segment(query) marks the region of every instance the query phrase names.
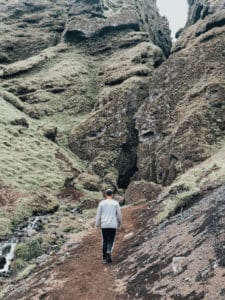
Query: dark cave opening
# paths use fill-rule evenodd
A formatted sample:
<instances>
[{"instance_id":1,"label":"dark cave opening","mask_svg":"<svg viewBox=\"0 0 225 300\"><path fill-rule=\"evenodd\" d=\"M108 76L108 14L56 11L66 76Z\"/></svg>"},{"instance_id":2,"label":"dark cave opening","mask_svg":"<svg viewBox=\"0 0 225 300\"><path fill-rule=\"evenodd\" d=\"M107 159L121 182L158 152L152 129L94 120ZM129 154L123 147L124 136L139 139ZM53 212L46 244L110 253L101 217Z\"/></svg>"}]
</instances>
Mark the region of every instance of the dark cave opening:
<instances>
[{"instance_id":1,"label":"dark cave opening","mask_svg":"<svg viewBox=\"0 0 225 300\"><path fill-rule=\"evenodd\" d=\"M138 170L137 165L137 146L134 147L134 146L128 143L124 145L123 145L120 153L119 160L118 168L119 174L118 181L117 183L119 188L125 189L129 186L130 180Z\"/></svg>"}]
</instances>

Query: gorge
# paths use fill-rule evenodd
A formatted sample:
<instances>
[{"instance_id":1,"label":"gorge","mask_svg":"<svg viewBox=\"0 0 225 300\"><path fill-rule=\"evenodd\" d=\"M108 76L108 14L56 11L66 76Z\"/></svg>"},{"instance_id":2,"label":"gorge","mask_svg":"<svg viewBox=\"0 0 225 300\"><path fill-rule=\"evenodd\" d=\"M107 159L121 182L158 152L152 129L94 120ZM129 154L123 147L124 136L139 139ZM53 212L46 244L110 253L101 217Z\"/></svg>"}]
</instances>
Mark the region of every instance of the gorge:
<instances>
[{"instance_id":1,"label":"gorge","mask_svg":"<svg viewBox=\"0 0 225 300\"><path fill-rule=\"evenodd\" d=\"M224 226L225 142L224 138L225 122L225 2L221 0L188 0L189 10L186 25L178 33L176 42L172 43L168 20L160 15L155 0L0 0L0 101L1 109L0 132L1 137L0 178L0 236L2 244L0 262L7 268L6 277L2 277L0 295L4 299L32 299L28 288L37 280L36 299L56 299L51 292L56 288L53 283L44 297L41 293L36 275L43 271L41 265L62 251L63 247L77 247L72 241L90 230L90 224L105 188L112 187L120 204L131 205L139 203L141 209L134 212L135 234L119 255L115 278L116 299L224 299L223 279L224 275ZM31 234L21 235L15 243L14 237L18 226L30 229ZM8 240L11 246L4 256L2 251ZM39 218L39 229L31 232ZM22 288L25 278L28 284ZM9 260L4 260L9 253Z\"/></svg>"}]
</instances>

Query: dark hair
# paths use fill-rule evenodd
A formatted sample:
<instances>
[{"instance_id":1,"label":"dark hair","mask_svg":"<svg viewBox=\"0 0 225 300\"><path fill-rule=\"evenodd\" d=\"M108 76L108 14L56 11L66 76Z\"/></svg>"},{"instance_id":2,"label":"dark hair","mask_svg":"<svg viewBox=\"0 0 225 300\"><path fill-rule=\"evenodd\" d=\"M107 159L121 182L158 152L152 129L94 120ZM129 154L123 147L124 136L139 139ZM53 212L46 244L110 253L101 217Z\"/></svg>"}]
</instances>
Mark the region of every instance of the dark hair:
<instances>
[{"instance_id":1,"label":"dark hair","mask_svg":"<svg viewBox=\"0 0 225 300\"><path fill-rule=\"evenodd\" d=\"M111 189L107 189L105 192L106 196L112 196L113 195L113 191Z\"/></svg>"}]
</instances>

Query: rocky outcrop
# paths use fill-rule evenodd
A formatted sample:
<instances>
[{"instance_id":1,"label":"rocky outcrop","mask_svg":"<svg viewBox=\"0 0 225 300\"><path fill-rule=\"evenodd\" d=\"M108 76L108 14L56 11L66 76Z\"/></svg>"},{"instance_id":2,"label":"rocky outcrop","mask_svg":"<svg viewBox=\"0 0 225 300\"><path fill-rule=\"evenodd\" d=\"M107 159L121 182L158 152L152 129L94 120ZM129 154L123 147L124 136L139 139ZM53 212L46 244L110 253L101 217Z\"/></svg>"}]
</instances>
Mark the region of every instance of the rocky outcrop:
<instances>
[{"instance_id":1,"label":"rocky outcrop","mask_svg":"<svg viewBox=\"0 0 225 300\"><path fill-rule=\"evenodd\" d=\"M224 251L223 247L224 241L224 199L225 190L224 186L219 189L204 196L194 206L156 227L152 223L152 218L157 208L155 205L142 211L139 216L138 220L145 229L133 236L131 244L120 252L120 256L121 262L118 267L118 290L120 293L119 299L131 299L135 294L135 299L224 299L223 277L224 275Z\"/></svg>"},{"instance_id":2,"label":"rocky outcrop","mask_svg":"<svg viewBox=\"0 0 225 300\"><path fill-rule=\"evenodd\" d=\"M224 1L220 0L213 1L207 0L208 1L200 0L188 0L189 8L188 18L187 22L187 26L190 26L194 24L200 20L202 20L211 15L216 13L217 14L221 12L221 8L223 11L224 7Z\"/></svg>"},{"instance_id":3,"label":"rocky outcrop","mask_svg":"<svg viewBox=\"0 0 225 300\"><path fill-rule=\"evenodd\" d=\"M169 53L171 43L169 37L169 31L166 20L159 17L154 1L148 3L144 1L122 1L96 1L91 5L84 2L75 3L71 9L64 36L66 41L77 43L87 52L93 56L99 61L98 72L98 85L99 89L94 111L81 125L72 130L69 140L69 147L80 157L91 162L89 168L101 176L106 176L110 173L114 173L114 177L118 178L119 187L126 188L131 178L137 170L136 166L137 158L136 151L138 144L138 138L135 123L134 116L143 101L148 95L148 88L151 75L155 66L159 65ZM105 163L101 163L102 157ZM158 30L155 29L158 23Z\"/></svg>"},{"instance_id":4,"label":"rocky outcrop","mask_svg":"<svg viewBox=\"0 0 225 300\"><path fill-rule=\"evenodd\" d=\"M35 54L48 47L56 45L60 40L62 31L63 31L67 16L68 1L54 1L54 2L46 0L34 1L30 0L20 1L9 0L9 1L2 0L0 6L1 35L0 58L0 63L8 63L14 61L21 60Z\"/></svg>"},{"instance_id":5,"label":"rocky outcrop","mask_svg":"<svg viewBox=\"0 0 225 300\"><path fill-rule=\"evenodd\" d=\"M224 1L219 0L213 1L204 1L198 0L200 1L189 1L189 9L188 18L186 26L188 30L184 30L181 39L179 39L174 48L174 51L178 51L183 48L189 45L193 42L197 42L197 44L199 40L197 37L207 32L208 34L201 37L200 40L210 39L224 29L220 28L223 27L225 22L224 19Z\"/></svg>"},{"instance_id":6,"label":"rocky outcrop","mask_svg":"<svg viewBox=\"0 0 225 300\"><path fill-rule=\"evenodd\" d=\"M158 185L152 182L142 181L134 181L130 183L125 193L125 202L128 203L133 203L141 201L142 202L152 201L156 199L162 191L162 188Z\"/></svg>"},{"instance_id":7,"label":"rocky outcrop","mask_svg":"<svg viewBox=\"0 0 225 300\"><path fill-rule=\"evenodd\" d=\"M167 20L159 16L155 1L147 1L143 0L139 1L131 0L127 1L109 0L108 1L102 0L91 1L93 2L75 0L69 12L69 16L64 33L65 40L71 42L93 38L98 38L111 32L115 32L127 30L136 32L143 31L148 33L150 39L163 50L165 55L168 56L170 52L171 42L170 37L170 33Z\"/></svg>"},{"instance_id":8,"label":"rocky outcrop","mask_svg":"<svg viewBox=\"0 0 225 300\"><path fill-rule=\"evenodd\" d=\"M195 21L194 12L201 1L192 1L189 14L189 24L195 23L186 29L178 40L169 59L161 66L156 71L150 85L150 95L141 107L136 115L136 126L140 143L138 149L138 162L137 166L139 170L136 176L137 180L143 179L166 185L170 184L178 175L209 157L215 152L214 147L224 136L225 123L224 114L225 101L224 94L225 86L223 76L225 68L223 50L225 46L225 40L224 27L222 23L218 26L218 18L224 14L223 1L209 2L211 13Z\"/></svg>"}]
</instances>

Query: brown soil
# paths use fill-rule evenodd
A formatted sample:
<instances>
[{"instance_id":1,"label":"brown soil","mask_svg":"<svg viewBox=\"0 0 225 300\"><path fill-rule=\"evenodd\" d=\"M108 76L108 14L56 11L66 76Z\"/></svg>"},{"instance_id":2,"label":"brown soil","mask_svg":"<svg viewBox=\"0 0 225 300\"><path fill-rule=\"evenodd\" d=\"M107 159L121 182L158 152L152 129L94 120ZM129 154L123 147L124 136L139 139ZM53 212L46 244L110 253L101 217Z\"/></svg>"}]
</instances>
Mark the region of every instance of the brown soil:
<instances>
[{"instance_id":1,"label":"brown soil","mask_svg":"<svg viewBox=\"0 0 225 300\"><path fill-rule=\"evenodd\" d=\"M101 237L100 230L94 230L87 236L83 239L83 244L67 261L59 270L57 278L62 279L68 278L63 287L58 290L49 293L46 299L57 300L72 300L76 299L99 300L112 300L116 298L116 295L114 291L114 278L115 268L118 262L117 257L118 253L123 247L124 242L123 239L125 235L135 230L134 215L137 208L130 207L122 211L125 222L124 227L118 232L117 237L114 254L113 265L102 265L101 248Z\"/></svg>"},{"instance_id":2,"label":"brown soil","mask_svg":"<svg viewBox=\"0 0 225 300\"><path fill-rule=\"evenodd\" d=\"M13 206L14 206L16 202L22 195L14 190L7 187L2 186L0 182L0 207L2 208L6 208L7 210L11 210Z\"/></svg>"},{"instance_id":3,"label":"brown soil","mask_svg":"<svg viewBox=\"0 0 225 300\"><path fill-rule=\"evenodd\" d=\"M118 231L113 257L113 261L112 265L103 265L101 253L101 237L100 230L94 229L84 237L78 248L70 251L68 256L63 263L59 263L59 257L55 257L50 263L49 261L41 268L35 270L30 279L28 277L26 282L20 283L14 286L14 291L4 299L19 299L72 300L78 299L81 300L112 300L118 297L115 291L116 267L119 262L120 251L126 246L127 241L124 241L124 236L132 232L134 233L139 227L136 215L140 213L140 206L123 208L123 215L124 223L123 228Z\"/></svg>"}]
</instances>

